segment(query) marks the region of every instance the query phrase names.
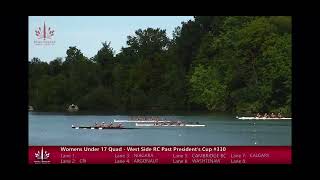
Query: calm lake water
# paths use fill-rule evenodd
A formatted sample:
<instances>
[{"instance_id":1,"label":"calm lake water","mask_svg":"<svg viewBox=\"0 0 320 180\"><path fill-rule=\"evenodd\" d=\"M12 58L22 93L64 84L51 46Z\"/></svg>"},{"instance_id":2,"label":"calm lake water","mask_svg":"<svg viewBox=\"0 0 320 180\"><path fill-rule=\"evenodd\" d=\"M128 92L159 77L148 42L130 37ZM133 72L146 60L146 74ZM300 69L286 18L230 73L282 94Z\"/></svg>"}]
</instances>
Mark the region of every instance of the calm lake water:
<instances>
[{"instance_id":1,"label":"calm lake water","mask_svg":"<svg viewBox=\"0 0 320 180\"><path fill-rule=\"evenodd\" d=\"M189 127L140 127L140 129L122 129L108 130L74 129L70 127L73 125L92 125L96 122L113 122L113 119L130 119L125 115L74 115L51 113L37 113L33 112L29 114L29 145L121 145L258 145L282 145L284 146L291 145L291 120L273 120L267 121L237 120L234 116L228 115L180 115L160 116L170 119L179 119L188 122L197 122L208 125L206 127L191 128ZM135 127L135 123L122 123L127 127Z\"/></svg>"}]
</instances>

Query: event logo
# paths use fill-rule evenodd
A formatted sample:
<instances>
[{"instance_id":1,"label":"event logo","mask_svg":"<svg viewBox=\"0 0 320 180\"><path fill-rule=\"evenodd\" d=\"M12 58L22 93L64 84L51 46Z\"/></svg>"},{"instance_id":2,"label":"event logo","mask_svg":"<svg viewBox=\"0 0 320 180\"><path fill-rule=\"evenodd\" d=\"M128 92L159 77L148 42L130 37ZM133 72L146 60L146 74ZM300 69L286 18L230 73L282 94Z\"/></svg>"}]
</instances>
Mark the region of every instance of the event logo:
<instances>
[{"instance_id":1,"label":"event logo","mask_svg":"<svg viewBox=\"0 0 320 180\"><path fill-rule=\"evenodd\" d=\"M53 45L55 42L56 41L52 40L54 35L55 35L55 30L50 27L46 27L46 25L44 21L43 27L38 27L35 31L35 35L38 40L36 40L33 42L37 45Z\"/></svg>"},{"instance_id":2,"label":"event logo","mask_svg":"<svg viewBox=\"0 0 320 180\"><path fill-rule=\"evenodd\" d=\"M48 164L51 162L49 161L48 161L50 154L51 153L47 153L49 152L43 150L43 146L40 152L39 150L36 154L35 152L35 157L37 160L38 161L33 161L37 164Z\"/></svg>"}]
</instances>

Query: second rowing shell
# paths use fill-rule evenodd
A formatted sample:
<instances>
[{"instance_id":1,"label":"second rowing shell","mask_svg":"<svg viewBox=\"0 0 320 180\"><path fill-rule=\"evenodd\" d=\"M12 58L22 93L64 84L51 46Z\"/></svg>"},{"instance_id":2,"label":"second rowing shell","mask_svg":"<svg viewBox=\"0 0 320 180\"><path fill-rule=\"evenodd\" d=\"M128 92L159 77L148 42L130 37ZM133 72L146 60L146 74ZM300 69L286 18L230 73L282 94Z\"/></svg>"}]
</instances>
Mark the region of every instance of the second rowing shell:
<instances>
[{"instance_id":1,"label":"second rowing shell","mask_svg":"<svg viewBox=\"0 0 320 180\"><path fill-rule=\"evenodd\" d=\"M85 126L72 126L72 128L77 129L100 129L98 130L107 129L139 129L137 128L133 128L119 127L111 127L113 128L107 127L99 127Z\"/></svg>"},{"instance_id":2,"label":"second rowing shell","mask_svg":"<svg viewBox=\"0 0 320 180\"><path fill-rule=\"evenodd\" d=\"M170 125L163 125L147 124L142 124L136 123L136 126L141 127L206 127L206 125L202 124L182 124L178 125L174 124Z\"/></svg>"},{"instance_id":3,"label":"second rowing shell","mask_svg":"<svg viewBox=\"0 0 320 180\"><path fill-rule=\"evenodd\" d=\"M236 117L237 119L246 120L289 120L293 118L265 118L251 117Z\"/></svg>"}]
</instances>

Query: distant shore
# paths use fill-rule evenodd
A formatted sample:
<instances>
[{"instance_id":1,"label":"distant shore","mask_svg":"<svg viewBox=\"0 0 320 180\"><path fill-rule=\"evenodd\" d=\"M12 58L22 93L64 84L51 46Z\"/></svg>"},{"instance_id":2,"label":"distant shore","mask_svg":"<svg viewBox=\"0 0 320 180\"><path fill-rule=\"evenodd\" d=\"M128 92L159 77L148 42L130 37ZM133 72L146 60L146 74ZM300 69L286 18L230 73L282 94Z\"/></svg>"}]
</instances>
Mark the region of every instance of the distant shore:
<instances>
[{"instance_id":1,"label":"distant shore","mask_svg":"<svg viewBox=\"0 0 320 180\"><path fill-rule=\"evenodd\" d=\"M58 111L29 111L29 113L34 114L52 114L71 115L119 115L138 116L144 116L171 115L227 115L236 115L229 112L219 112L199 111L169 111L161 110L163 111L157 110L158 111L152 110L148 111L144 110L145 111L80 111L76 112Z\"/></svg>"}]
</instances>

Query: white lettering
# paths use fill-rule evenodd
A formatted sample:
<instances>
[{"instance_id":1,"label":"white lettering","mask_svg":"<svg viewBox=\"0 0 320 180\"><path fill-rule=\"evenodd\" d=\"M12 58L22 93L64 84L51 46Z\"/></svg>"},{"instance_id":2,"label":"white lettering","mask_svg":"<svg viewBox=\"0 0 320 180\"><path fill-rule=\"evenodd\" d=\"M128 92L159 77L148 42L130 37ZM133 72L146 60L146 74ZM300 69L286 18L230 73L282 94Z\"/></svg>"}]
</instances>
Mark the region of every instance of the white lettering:
<instances>
[{"instance_id":1,"label":"white lettering","mask_svg":"<svg viewBox=\"0 0 320 180\"><path fill-rule=\"evenodd\" d=\"M134 163L148 163L149 164L154 163L152 164L158 163L158 159L134 159Z\"/></svg>"},{"instance_id":2,"label":"white lettering","mask_svg":"<svg viewBox=\"0 0 320 180\"><path fill-rule=\"evenodd\" d=\"M183 155L177 154L173 154L173 158L183 158Z\"/></svg>"},{"instance_id":3,"label":"white lettering","mask_svg":"<svg viewBox=\"0 0 320 180\"><path fill-rule=\"evenodd\" d=\"M265 158L270 156L269 153L250 153L250 157L254 157Z\"/></svg>"},{"instance_id":4,"label":"white lettering","mask_svg":"<svg viewBox=\"0 0 320 180\"><path fill-rule=\"evenodd\" d=\"M231 159L231 164L241 164L243 162L241 160L237 159L235 160Z\"/></svg>"},{"instance_id":5,"label":"white lettering","mask_svg":"<svg viewBox=\"0 0 320 180\"><path fill-rule=\"evenodd\" d=\"M88 147L84 147L84 151L91 151L89 152L95 151L99 151L99 148L91 147L92 148Z\"/></svg>"},{"instance_id":6,"label":"white lettering","mask_svg":"<svg viewBox=\"0 0 320 180\"><path fill-rule=\"evenodd\" d=\"M115 158L124 158L127 157L123 154L115 154Z\"/></svg>"},{"instance_id":7,"label":"white lettering","mask_svg":"<svg viewBox=\"0 0 320 180\"><path fill-rule=\"evenodd\" d=\"M173 164L181 164L185 161L181 160L177 160L173 159Z\"/></svg>"},{"instance_id":8,"label":"white lettering","mask_svg":"<svg viewBox=\"0 0 320 180\"><path fill-rule=\"evenodd\" d=\"M119 151L122 151L122 147L116 148L118 147L110 147L109 146L108 151L113 152L117 151L115 152Z\"/></svg>"},{"instance_id":9,"label":"white lettering","mask_svg":"<svg viewBox=\"0 0 320 180\"><path fill-rule=\"evenodd\" d=\"M241 158L241 154L236 154L232 153L231 156L231 158Z\"/></svg>"},{"instance_id":10,"label":"white lettering","mask_svg":"<svg viewBox=\"0 0 320 180\"><path fill-rule=\"evenodd\" d=\"M79 148L63 147L61 147L60 150L63 151L83 151L83 149L81 147Z\"/></svg>"},{"instance_id":11,"label":"white lettering","mask_svg":"<svg viewBox=\"0 0 320 180\"><path fill-rule=\"evenodd\" d=\"M116 159L115 162L117 164L121 163L125 163L125 160L122 160Z\"/></svg>"},{"instance_id":12,"label":"white lettering","mask_svg":"<svg viewBox=\"0 0 320 180\"><path fill-rule=\"evenodd\" d=\"M128 152L133 151L140 151L139 147L133 148L135 147L127 147L127 151L130 151Z\"/></svg>"}]
</instances>

